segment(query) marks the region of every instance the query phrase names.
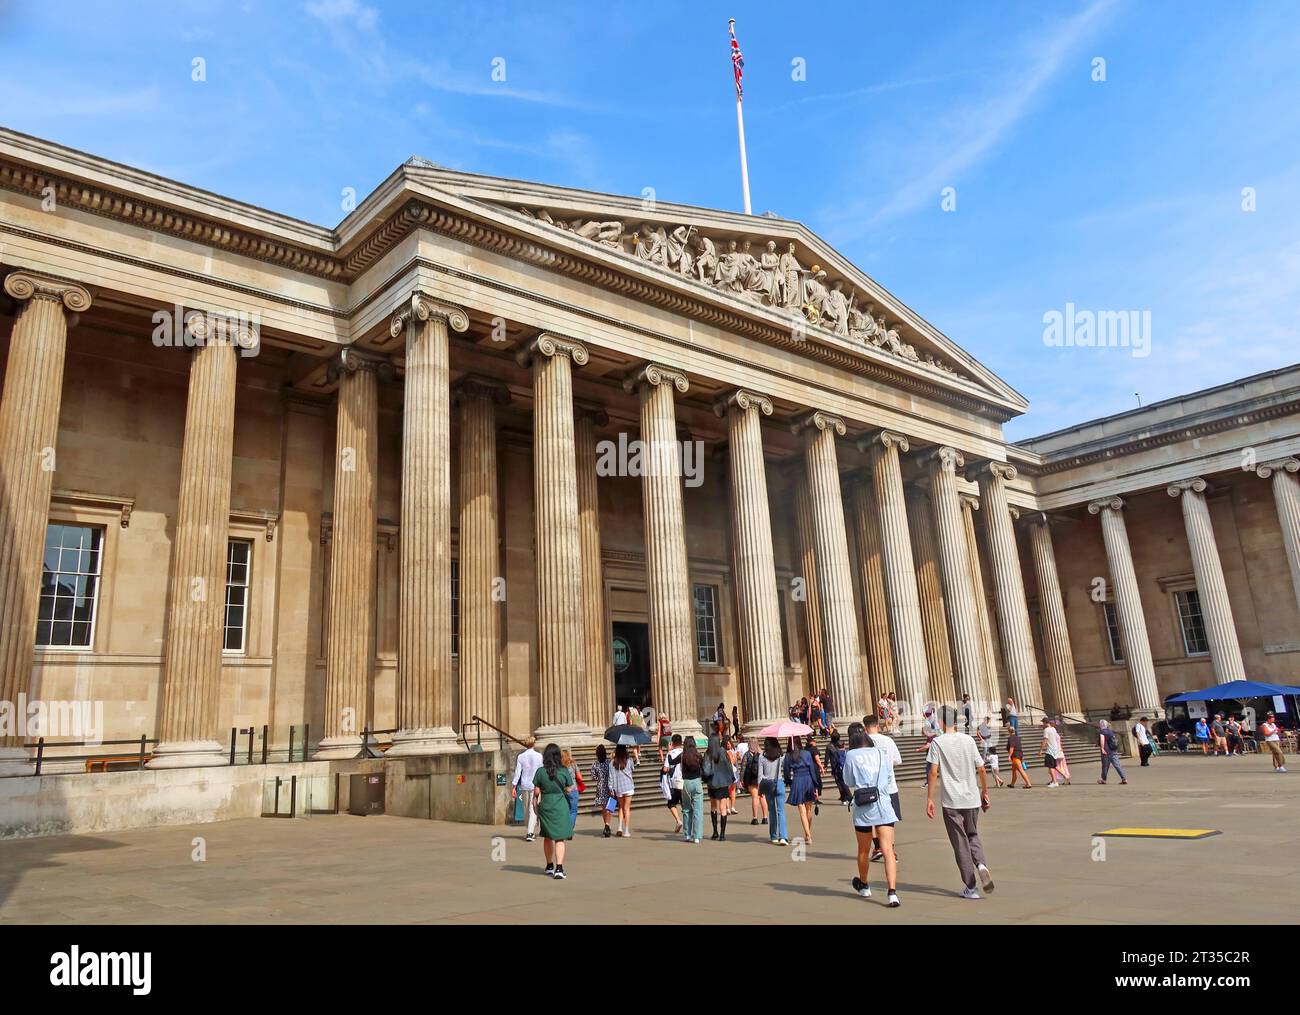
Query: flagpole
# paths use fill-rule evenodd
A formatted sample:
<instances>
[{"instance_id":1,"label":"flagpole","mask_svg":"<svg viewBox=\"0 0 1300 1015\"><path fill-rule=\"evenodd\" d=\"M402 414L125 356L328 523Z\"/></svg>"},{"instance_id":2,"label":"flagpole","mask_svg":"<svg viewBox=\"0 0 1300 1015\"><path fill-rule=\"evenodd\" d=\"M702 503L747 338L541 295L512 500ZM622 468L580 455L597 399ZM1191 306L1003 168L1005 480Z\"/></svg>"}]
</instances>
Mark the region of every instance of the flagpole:
<instances>
[{"instance_id":1,"label":"flagpole","mask_svg":"<svg viewBox=\"0 0 1300 1015\"><path fill-rule=\"evenodd\" d=\"M752 214L744 127L741 96L737 94L736 105L741 172L744 204L744 213L748 215Z\"/></svg>"},{"instance_id":2,"label":"flagpole","mask_svg":"<svg viewBox=\"0 0 1300 1015\"><path fill-rule=\"evenodd\" d=\"M729 32L731 40L736 88L736 106L744 211L748 215L752 215L744 128L740 68L743 64L734 32L735 19L729 19Z\"/></svg>"}]
</instances>

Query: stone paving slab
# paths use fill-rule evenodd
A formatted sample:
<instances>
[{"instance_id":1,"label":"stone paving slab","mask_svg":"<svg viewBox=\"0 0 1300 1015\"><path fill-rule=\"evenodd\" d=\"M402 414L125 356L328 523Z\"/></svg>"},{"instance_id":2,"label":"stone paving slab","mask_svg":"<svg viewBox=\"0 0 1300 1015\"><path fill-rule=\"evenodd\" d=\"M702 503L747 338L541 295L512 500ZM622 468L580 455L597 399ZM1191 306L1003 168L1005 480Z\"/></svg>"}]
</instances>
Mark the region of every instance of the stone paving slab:
<instances>
[{"instance_id":1,"label":"stone paving slab","mask_svg":"<svg viewBox=\"0 0 1300 1015\"><path fill-rule=\"evenodd\" d=\"M847 813L837 805L824 806L805 857L768 843L765 828L748 825L748 804L728 826L728 842L681 843L665 810L638 811L632 839L600 839L598 819L583 813L566 864L571 878L561 883L541 876L542 846L523 843L521 830L387 817L320 816L296 820L250 819L212 824L0 842L0 923L431 923L700 923L745 920L1003 923L1295 923L1300 915L1300 814L1296 807L1300 775L1273 775L1264 759L1157 758L1147 770L1133 764L1129 786L1095 786L1096 765L1074 761L1075 785L1049 791L1036 770L1034 790L992 790L993 807L980 824L997 891L978 903L958 899L956 870L941 820L926 821L923 788L904 786L899 841L901 910L885 909L882 890L869 902L851 894L853 836ZM1093 834L1110 826L1213 827L1224 834L1197 841L1106 839L1102 861ZM207 860L192 860L195 836L205 840ZM873 864L872 887L883 890L883 869Z\"/></svg>"}]
</instances>

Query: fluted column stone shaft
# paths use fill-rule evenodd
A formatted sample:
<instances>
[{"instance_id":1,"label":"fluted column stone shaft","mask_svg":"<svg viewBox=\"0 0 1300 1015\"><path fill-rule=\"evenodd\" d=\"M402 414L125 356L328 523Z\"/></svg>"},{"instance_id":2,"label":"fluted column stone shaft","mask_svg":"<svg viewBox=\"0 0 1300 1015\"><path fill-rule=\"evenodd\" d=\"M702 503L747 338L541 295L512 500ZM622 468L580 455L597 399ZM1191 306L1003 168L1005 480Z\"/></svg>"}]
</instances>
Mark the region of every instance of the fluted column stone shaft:
<instances>
[{"instance_id":1,"label":"fluted column stone shaft","mask_svg":"<svg viewBox=\"0 0 1300 1015\"><path fill-rule=\"evenodd\" d=\"M534 480L538 611L537 654L541 722L537 736L560 743L586 740L591 735L589 691L587 687L582 602L582 568L578 513L572 367L588 363L589 352L579 341L544 333L520 353L520 363L532 363L534 383Z\"/></svg>"},{"instance_id":2,"label":"fluted column stone shaft","mask_svg":"<svg viewBox=\"0 0 1300 1015\"><path fill-rule=\"evenodd\" d=\"M815 532L806 470L800 464L795 473L793 488L795 503L795 511L802 585L803 613L807 638L805 679L808 691L828 686L819 586L817 575Z\"/></svg>"},{"instance_id":3,"label":"fluted column stone shaft","mask_svg":"<svg viewBox=\"0 0 1300 1015\"><path fill-rule=\"evenodd\" d=\"M597 460L595 428L608 422L607 414L601 409L581 408L576 412L575 435L579 529L582 575L583 625L588 692L588 723L593 731L603 730L614 710L614 687L610 646L605 624L603 572L596 464Z\"/></svg>"},{"instance_id":4,"label":"fluted column stone shaft","mask_svg":"<svg viewBox=\"0 0 1300 1015\"><path fill-rule=\"evenodd\" d=\"M742 732L747 736L786 716L786 692L774 554L760 419L773 411L771 401L762 395L740 389L717 403L714 411L727 418L733 553L736 572L735 589L740 630L741 678L746 721Z\"/></svg>"},{"instance_id":5,"label":"fluted column stone shaft","mask_svg":"<svg viewBox=\"0 0 1300 1015\"><path fill-rule=\"evenodd\" d=\"M1300 470L1300 458L1291 457L1283 460L1266 463L1257 467L1256 472L1262 478L1271 478L1271 484L1298 609L1300 607L1300 478L1296 477Z\"/></svg>"},{"instance_id":6,"label":"fluted column stone shaft","mask_svg":"<svg viewBox=\"0 0 1300 1015\"><path fill-rule=\"evenodd\" d=\"M498 466L496 425L497 407L509 403L509 391L497 381L472 376L462 379L453 396L460 409L459 490L460 499L458 584L459 590L458 681L460 723L468 722L475 715L496 725L501 725L500 667L501 663L500 616L503 588L499 552Z\"/></svg>"},{"instance_id":7,"label":"fluted column stone shaft","mask_svg":"<svg viewBox=\"0 0 1300 1015\"><path fill-rule=\"evenodd\" d=\"M356 757L362 753L362 732L371 722L372 671L375 633L378 430L378 388L380 372L391 378L391 366L385 361L349 346L344 348L330 370L338 379L333 517L331 537L324 733L315 758L329 760Z\"/></svg>"},{"instance_id":8,"label":"fluted column stone shaft","mask_svg":"<svg viewBox=\"0 0 1300 1015\"><path fill-rule=\"evenodd\" d=\"M149 768L172 768L219 764L225 760L217 729L221 679L235 409L236 347L254 348L256 341L251 330L196 312L188 316L184 324L196 343L191 355L178 503L169 577L169 602L162 678L159 741Z\"/></svg>"},{"instance_id":9,"label":"fluted column stone shaft","mask_svg":"<svg viewBox=\"0 0 1300 1015\"><path fill-rule=\"evenodd\" d=\"M1009 692L1022 709L1028 706L1042 709L1042 696L1015 533L1005 486L1017 474L1013 465L989 461L975 471L979 488L993 578L998 621L1008 678Z\"/></svg>"},{"instance_id":10,"label":"fluted column stone shaft","mask_svg":"<svg viewBox=\"0 0 1300 1015\"><path fill-rule=\"evenodd\" d=\"M1034 559L1043 629L1044 647L1056 711L1061 714L1081 715L1081 703L1063 599L1050 528L1046 515L1040 513L1030 522L1030 541Z\"/></svg>"},{"instance_id":11,"label":"fluted column stone shaft","mask_svg":"<svg viewBox=\"0 0 1300 1015\"><path fill-rule=\"evenodd\" d=\"M924 488L912 486L906 492L908 523L915 563L921 618L929 670L929 682L926 695L926 701L949 702L954 699L955 689L944 591L928 493Z\"/></svg>"},{"instance_id":12,"label":"fluted column stone shaft","mask_svg":"<svg viewBox=\"0 0 1300 1015\"><path fill-rule=\"evenodd\" d=\"M851 570L835 439L846 432L844 421L823 412L813 412L796 423L795 430L804 434L805 463L811 512L827 681L835 712L844 716L863 715L869 681L863 672L859 653Z\"/></svg>"},{"instance_id":13,"label":"fluted column stone shaft","mask_svg":"<svg viewBox=\"0 0 1300 1015\"><path fill-rule=\"evenodd\" d=\"M1124 519L1121 513L1124 503L1118 496L1088 503L1088 512L1100 515L1102 532L1112 584L1124 655L1129 670L1135 706L1143 710L1160 708L1160 698L1155 677L1152 653Z\"/></svg>"},{"instance_id":14,"label":"fluted column stone shaft","mask_svg":"<svg viewBox=\"0 0 1300 1015\"><path fill-rule=\"evenodd\" d=\"M3 395L0 399L0 700L16 704L19 694L29 692L33 664L44 545L53 480L69 317L89 308L92 298L84 286L20 270L9 273L4 284L5 292L20 302L10 341ZM23 736L0 736L0 774L28 774Z\"/></svg>"},{"instance_id":15,"label":"fluted column stone shaft","mask_svg":"<svg viewBox=\"0 0 1300 1015\"><path fill-rule=\"evenodd\" d=\"M870 452L873 489L880 526L880 542L885 586L890 617L890 630L899 705L913 716L918 716L929 690L929 668L927 660L915 566L910 535L899 453L908 451L910 445L904 436L887 431L883 431L860 443L862 449Z\"/></svg>"},{"instance_id":16,"label":"fluted column stone shaft","mask_svg":"<svg viewBox=\"0 0 1300 1015\"><path fill-rule=\"evenodd\" d=\"M625 381L626 390L639 392L642 453L642 480L651 663L651 694L655 710L670 717L675 731L689 736L702 729L696 700L694 608L685 537L680 447L677 437L674 391L684 393L690 388L685 374L667 367L650 363Z\"/></svg>"},{"instance_id":17,"label":"fluted column stone shaft","mask_svg":"<svg viewBox=\"0 0 1300 1015\"><path fill-rule=\"evenodd\" d=\"M1180 499L1213 670L1218 684L1247 679L1209 510L1205 495L1207 482L1200 477L1170 485L1167 491L1170 496Z\"/></svg>"},{"instance_id":18,"label":"fluted column stone shaft","mask_svg":"<svg viewBox=\"0 0 1300 1015\"><path fill-rule=\"evenodd\" d=\"M930 454L928 471L931 491L931 505L937 541L954 667L954 679L959 693L980 696L984 689L984 661L966 538L957 482L956 469L964 466L964 458L956 449L943 447Z\"/></svg>"},{"instance_id":19,"label":"fluted column stone shaft","mask_svg":"<svg viewBox=\"0 0 1300 1015\"><path fill-rule=\"evenodd\" d=\"M865 622L871 682L871 691L868 711L874 711L874 703L895 688L895 672L893 663L888 601L884 575L885 571L881 544L880 525L876 501L867 478L861 476L852 486L852 512L857 538L856 542L863 592Z\"/></svg>"},{"instance_id":20,"label":"fluted column stone shaft","mask_svg":"<svg viewBox=\"0 0 1300 1015\"><path fill-rule=\"evenodd\" d=\"M990 711L1000 707L1001 696L998 679L997 658L993 625L990 618L979 552L979 544L974 523L974 513L979 507L977 498L962 494L961 501L969 567L977 620L979 626L983 676L980 693L984 701L984 708Z\"/></svg>"}]
</instances>

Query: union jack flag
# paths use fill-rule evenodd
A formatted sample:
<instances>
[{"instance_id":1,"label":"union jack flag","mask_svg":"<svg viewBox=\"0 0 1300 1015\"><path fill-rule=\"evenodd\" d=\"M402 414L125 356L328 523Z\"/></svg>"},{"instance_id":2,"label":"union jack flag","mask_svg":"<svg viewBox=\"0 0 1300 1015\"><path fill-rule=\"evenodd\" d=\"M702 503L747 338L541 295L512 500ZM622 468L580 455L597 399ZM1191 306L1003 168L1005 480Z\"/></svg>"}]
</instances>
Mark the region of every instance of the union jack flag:
<instances>
[{"instance_id":1,"label":"union jack flag","mask_svg":"<svg viewBox=\"0 0 1300 1015\"><path fill-rule=\"evenodd\" d=\"M744 62L740 47L735 35L733 22L729 25L731 56L735 85L738 98L743 98L742 78Z\"/></svg>"}]
</instances>

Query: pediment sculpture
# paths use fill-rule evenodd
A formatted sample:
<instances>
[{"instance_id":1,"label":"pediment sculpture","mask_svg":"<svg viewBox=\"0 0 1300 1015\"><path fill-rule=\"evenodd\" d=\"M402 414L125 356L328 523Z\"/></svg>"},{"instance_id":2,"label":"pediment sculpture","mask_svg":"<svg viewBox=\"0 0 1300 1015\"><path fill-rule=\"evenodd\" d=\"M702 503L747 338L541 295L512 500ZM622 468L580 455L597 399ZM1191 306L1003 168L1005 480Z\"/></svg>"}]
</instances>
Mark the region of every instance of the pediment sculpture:
<instances>
[{"instance_id":1,"label":"pediment sculpture","mask_svg":"<svg viewBox=\"0 0 1300 1015\"><path fill-rule=\"evenodd\" d=\"M874 306L858 307L856 290L845 291L844 279L830 279L821 265L801 266L796 243L787 240L783 251L776 240L766 240L760 250L749 237L723 239L704 235L695 225L679 225L671 229L659 223L642 222L635 232L625 234L620 220L556 219L544 208L519 207L520 212L531 219L628 254L638 260L735 296L797 316L838 336L961 379L967 379L945 361L902 340L896 327L891 327L883 314L876 316Z\"/></svg>"}]
</instances>

